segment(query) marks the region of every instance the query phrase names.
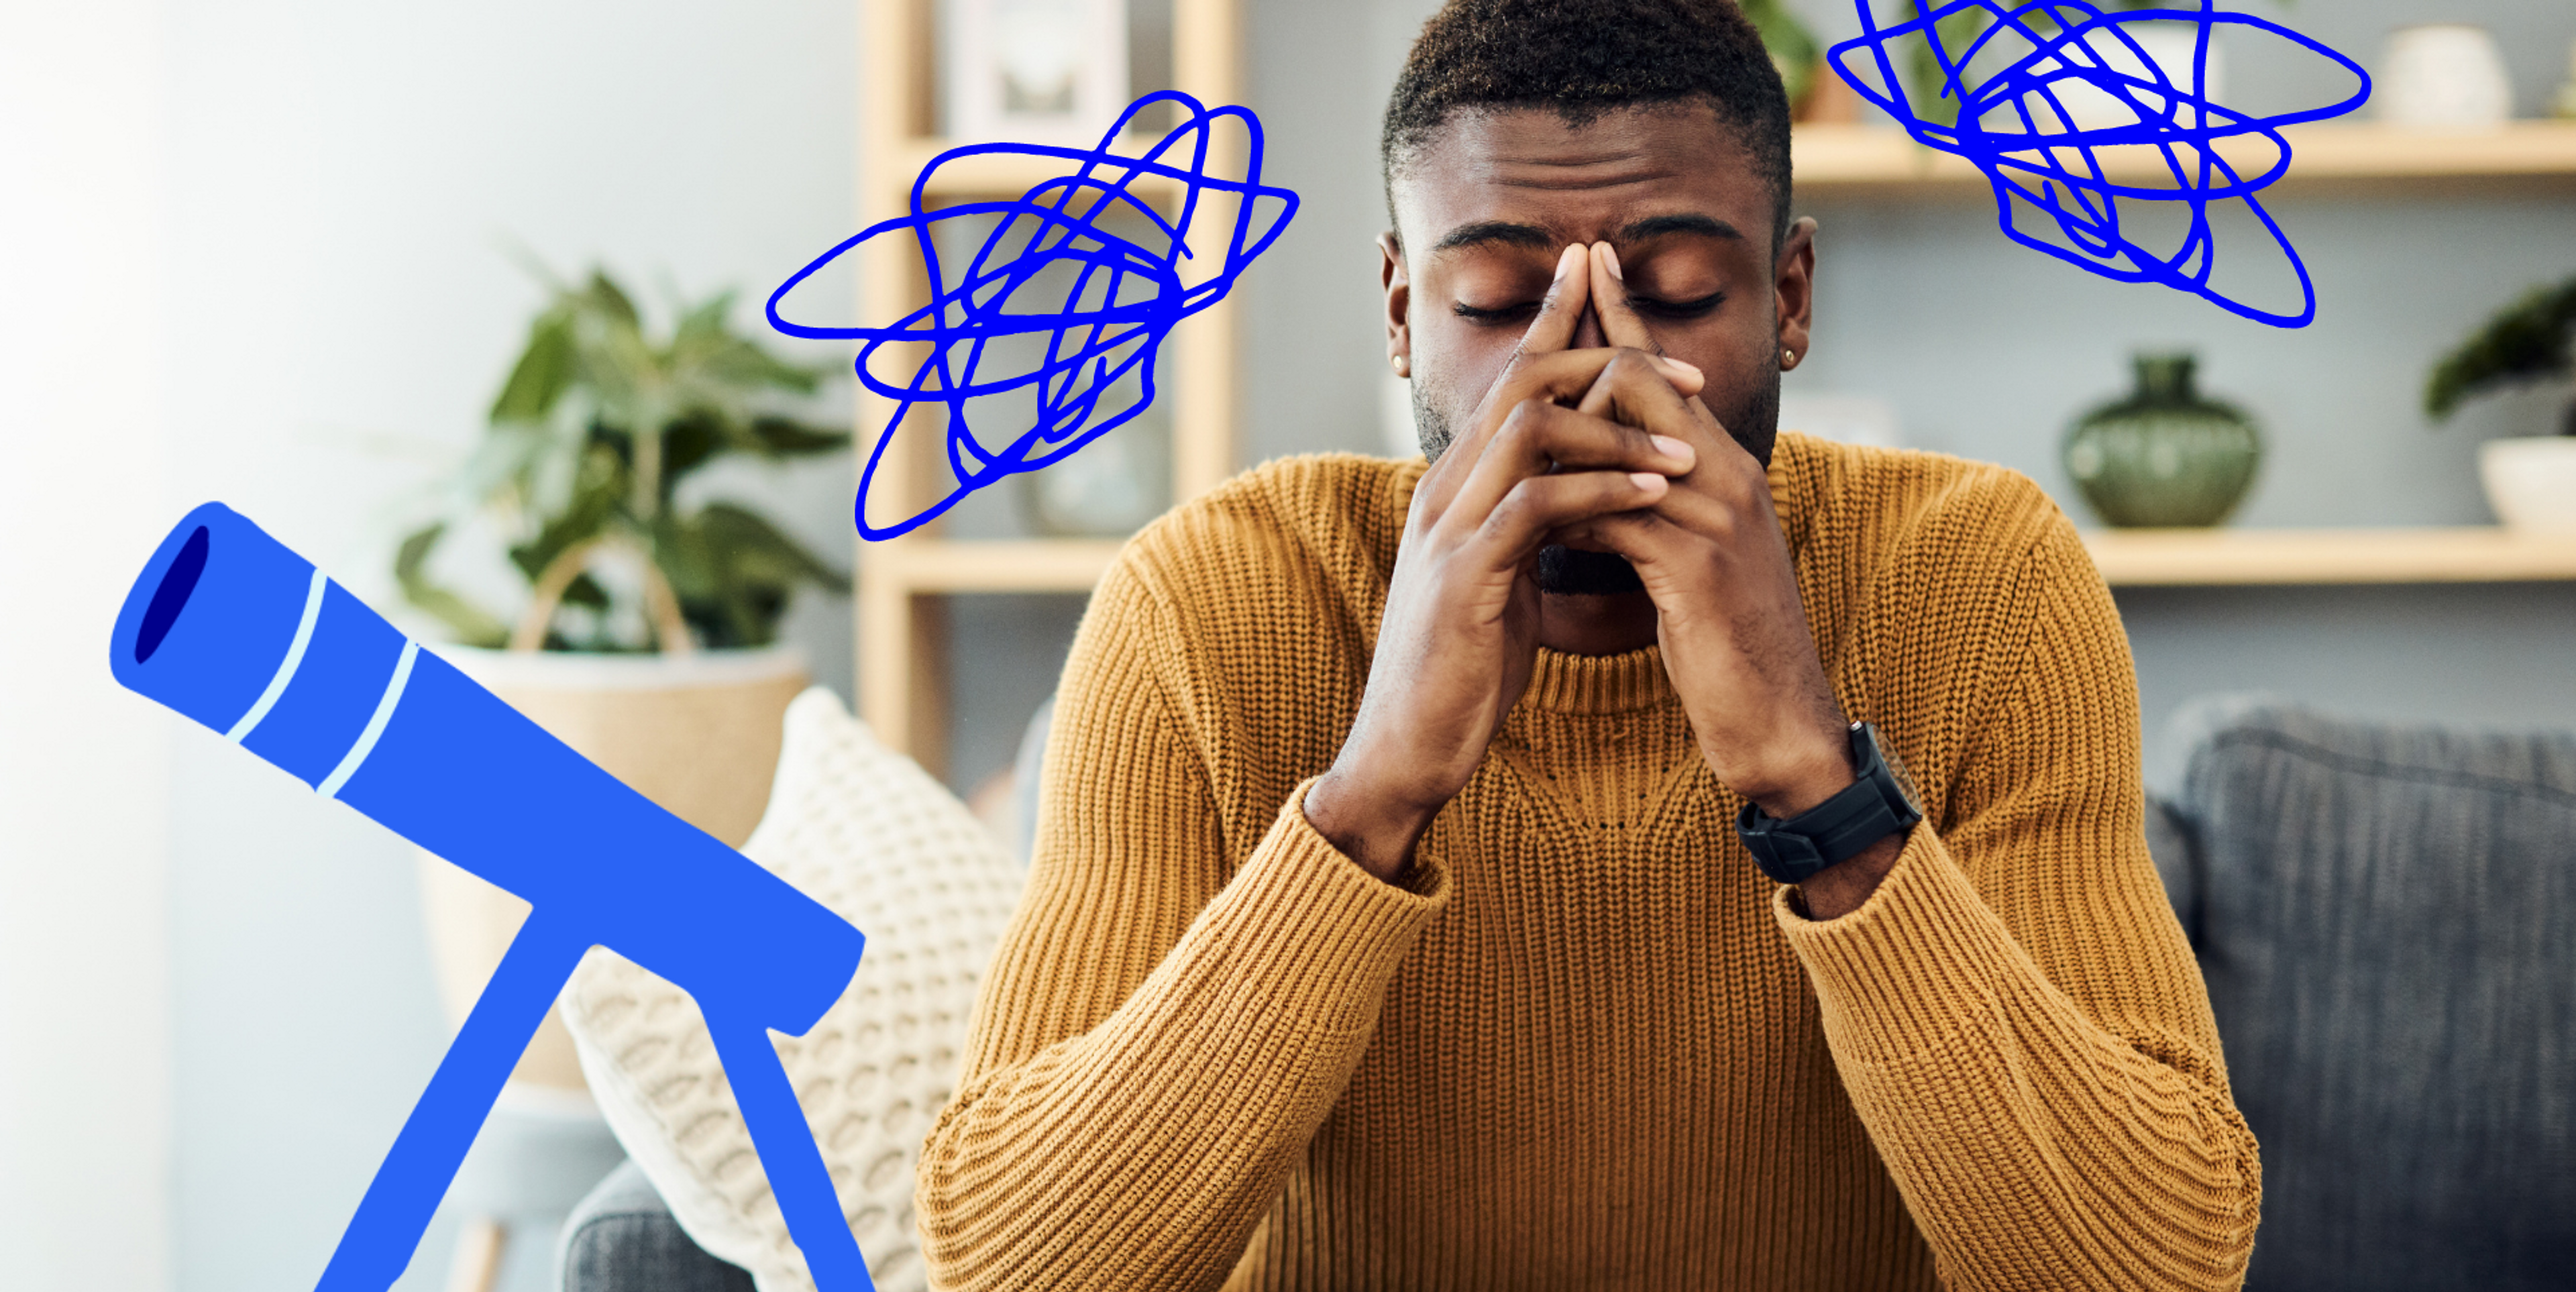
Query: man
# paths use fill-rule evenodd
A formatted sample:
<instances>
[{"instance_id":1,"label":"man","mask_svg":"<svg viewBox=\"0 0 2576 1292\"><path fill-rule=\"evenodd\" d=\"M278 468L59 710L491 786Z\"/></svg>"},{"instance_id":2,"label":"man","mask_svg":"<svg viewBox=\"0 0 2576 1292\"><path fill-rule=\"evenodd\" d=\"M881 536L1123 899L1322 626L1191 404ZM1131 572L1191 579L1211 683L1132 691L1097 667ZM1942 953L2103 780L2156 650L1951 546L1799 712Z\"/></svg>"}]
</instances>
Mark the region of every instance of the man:
<instances>
[{"instance_id":1,"label":"man","mask_svg":"<svg viewBox=\"0 0 2576 1292\"><path fill-rule=\"evenodd\" d=\"M1459 0L1427 26L1393 95L1383 147L1394 228L1381 243L1390 360L1412 380L1428 465L1336 455L1272 463L1171 514L1131 544L1095 594L1062 683L1030 888L985 985L959 1090L927 1141L918 1190L925 1252L953 1288L2223 1288L2240 1283L2257 1216L2256 1148L2232 1105L2204 989L2144 849L2132 672L2114 608L2069 524L2027 480L1990 466L1774 435L1778 378L1808 347L1813 222L1788 220L1787 105L1756 35L1723 0Z\"/></svg>"}]
</instances>

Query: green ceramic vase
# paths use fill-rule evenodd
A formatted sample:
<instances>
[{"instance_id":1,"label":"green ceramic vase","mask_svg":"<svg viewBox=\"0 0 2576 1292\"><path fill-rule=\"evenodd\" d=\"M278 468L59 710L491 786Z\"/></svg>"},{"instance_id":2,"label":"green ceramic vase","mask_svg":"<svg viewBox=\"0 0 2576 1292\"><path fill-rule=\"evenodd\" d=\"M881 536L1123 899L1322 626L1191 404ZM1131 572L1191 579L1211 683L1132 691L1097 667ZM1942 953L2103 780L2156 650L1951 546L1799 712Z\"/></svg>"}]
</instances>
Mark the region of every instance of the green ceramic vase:
<instances>
[{"instance_id":1,"label":"green ceramic vase","mask_svg":"<svg viewBox=\"0 0 2576 1292\"><path fill-rule=\"evenodd\" d=\"M2109 525L2120 527L2216 526L2232 513L2252 486L2261 454L2261 439L2253 421L2232 405L2201 397L2195 387L2196 358L2188 353L2153 353L2134 356L2137 386L2127 398L2091 410L2074 425L2063 444L2063 464L2090 506Z\"/></svg>"}]
</instances>

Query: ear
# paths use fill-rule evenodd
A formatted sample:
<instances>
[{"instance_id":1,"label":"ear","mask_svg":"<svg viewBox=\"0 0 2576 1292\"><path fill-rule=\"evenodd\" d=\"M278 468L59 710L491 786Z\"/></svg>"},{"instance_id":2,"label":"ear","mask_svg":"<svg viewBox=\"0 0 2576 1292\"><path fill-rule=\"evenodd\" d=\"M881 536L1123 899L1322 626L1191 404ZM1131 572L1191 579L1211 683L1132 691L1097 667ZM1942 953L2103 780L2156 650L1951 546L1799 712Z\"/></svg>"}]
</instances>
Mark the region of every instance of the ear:
<instances>
[{"instance_id":1,"label":"ear","mask_svg":"<svg viewBox=\"0 0 2576 1292\"><path fill-rule=\"evenodd\" d=\"M1379 235L1376 244L1381 253L1381 284L1385 299L1388 357L1392 371L1399 377L1410 378L1409 283L1402 248L1396 232L1390 230Z\"/></svg>"},{"instance_id":2,"label":"ear","mask_svg":"<svg viewBox=\"0 0 2576 1292\"><path fill-rule=\"evenodd\" d=\"M1814 238L1818 225L1812 217L1802 217L1794 222L1784 237L1774 265L1779 347L1794 354L1801 363L1807 358L1810 344L1814 264Z\"/></svg>"}]
</instances>

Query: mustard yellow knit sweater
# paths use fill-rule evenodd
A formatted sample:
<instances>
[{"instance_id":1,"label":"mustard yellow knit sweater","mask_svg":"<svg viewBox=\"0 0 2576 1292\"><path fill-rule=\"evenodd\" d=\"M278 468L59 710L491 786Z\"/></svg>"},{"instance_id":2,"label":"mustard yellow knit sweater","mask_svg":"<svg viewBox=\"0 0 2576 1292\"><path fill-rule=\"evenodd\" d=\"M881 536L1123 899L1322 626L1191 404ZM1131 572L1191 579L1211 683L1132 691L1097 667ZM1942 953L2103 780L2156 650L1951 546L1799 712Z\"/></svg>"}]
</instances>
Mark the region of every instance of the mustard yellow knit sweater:
<instances>
[{"instance_id":1,"label":"mustard yellow knit sweater","mask_svg":"<svg viewBox=\"0 0 2576 1292\"><path fill-rule=\"evenodd\" d=\"M1471 784L1434 821L1407 886L1379 883L1323 841L1302 817L1303 786L1330 764L1359 704L1418 461L1316 456L1265 465L1166 517L1130 544L1093 597L1063 679L1046 763L1032 882L983 987L960 1087L929 1137L919 1175L920 1228L940 1286L959 1289L2018 1288L2235 1288L2258 1217L2257 1149L2232 1103L2204 986L2144 848L2134 677L2115 608L2067 520L2022 476L1936 455L1855 449L1784 434L1770 473L1816 643L1848 713L1877 723L1914 772L1931 812L1869 903L1838 921L1808 922L1750 862L1732 828L1739 804L1698 757L1655 650L1599 659L1548 652Z\"/></svg>"}]
</instances>

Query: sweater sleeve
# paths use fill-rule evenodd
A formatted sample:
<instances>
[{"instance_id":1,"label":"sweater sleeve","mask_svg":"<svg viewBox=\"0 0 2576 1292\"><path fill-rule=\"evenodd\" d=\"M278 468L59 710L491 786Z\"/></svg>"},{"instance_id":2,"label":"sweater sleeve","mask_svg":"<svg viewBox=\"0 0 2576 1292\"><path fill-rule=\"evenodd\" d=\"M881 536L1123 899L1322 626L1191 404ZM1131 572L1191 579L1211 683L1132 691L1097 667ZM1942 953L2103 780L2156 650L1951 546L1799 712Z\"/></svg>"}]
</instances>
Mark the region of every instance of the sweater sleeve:
<instances>
[{"instance_id":1,"label":"sweater sleeve","mask_svg":"<svg viewBox=\"0 0 2576 1292\"><path fill-rule=\"evenodd\" d=\"M1952 1288L2233 1289L2241 1285L2256 1226L2260 1188L2256 1145L2232 1101L2203 981L2145 850L2134 676L2115 607L2071 528L2060 518L2034 554L2031 641L1956 781L1944 830L1917 825L1889 876L1860 908L1834 921L1808 921L1780 889L1774 912L1811 978L1838 1073Z\"/></svg>"},{"instance_id":2,"label":"sweater sleeve","mask_svg":"<svg viewBox=\"0 0 2576 1292\"><path fill-rule=\"evenodd\" d=\"M1186 670L1173 619L1135 566L1134 547L1093 596L1062 681L1041 786L1039 837L1027 890L981 989L959 1088L928 1135L916 1185L921 1235L936 1285L951 1289L1215 1288L1225 1278L1369 1046L1389 980L1447 894L1446 872L1425 864L1404 887L1377 881L1326 842L1305 819L1300 784L1233 874L1206 767L1171 698Z\"/></svg>"}]
</instances>

